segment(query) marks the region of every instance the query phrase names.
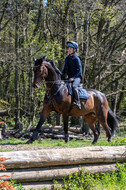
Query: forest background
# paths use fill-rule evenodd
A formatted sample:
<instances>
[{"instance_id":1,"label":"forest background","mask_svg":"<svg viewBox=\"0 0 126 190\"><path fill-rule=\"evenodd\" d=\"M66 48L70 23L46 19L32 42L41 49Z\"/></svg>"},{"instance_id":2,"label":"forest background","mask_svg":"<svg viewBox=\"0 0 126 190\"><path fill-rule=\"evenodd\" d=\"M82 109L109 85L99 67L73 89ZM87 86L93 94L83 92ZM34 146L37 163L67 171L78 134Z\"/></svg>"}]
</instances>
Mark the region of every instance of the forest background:
<instances>
[{"instance_id":1,"label":"forest background","mask_svg":"<svg viewBox=\"0 0 126 190\"><path fill-rule=\"evenodd\" d=\"M42 106L43 99L45 92L45 88L41 87L40 89L36 90L32 88L33 72L33 57L39 58L46 55L48 59L54 60L58 68L62 70L64 64L64 60L66 56L66 42L72 40L77 42L79 46L79 56L80 56L83 68L83 81L85 88L91 88L96 89L106 94L109 104L111 108L120 120L126 119L126 37L126 7L125 0L49 0L45 1L41 0L0 0L0 100L8 102L8 107L10 107L10 116L7 120L13 120L16 124L19 120L27 124L31 124L35 125L37 123ZM47 121L56 124L60 124L60 116L54 113L53 112Z\"/></svg>"}]
</instances>

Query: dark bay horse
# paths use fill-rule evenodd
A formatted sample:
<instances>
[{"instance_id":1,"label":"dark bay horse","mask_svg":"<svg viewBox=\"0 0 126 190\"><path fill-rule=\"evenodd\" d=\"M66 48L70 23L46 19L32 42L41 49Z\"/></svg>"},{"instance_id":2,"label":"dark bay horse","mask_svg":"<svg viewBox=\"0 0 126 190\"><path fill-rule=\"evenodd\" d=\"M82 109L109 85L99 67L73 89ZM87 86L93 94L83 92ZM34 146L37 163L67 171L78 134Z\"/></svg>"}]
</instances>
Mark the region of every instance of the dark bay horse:
<instances>
[{"instance_id":1,"label":"dark bay horse","mask_svg":"<svg viewBox=\"0 0 126 190\"><path fill-rule=\"evenodd\" d=\"M35 130L34 131L32 136L31 139L29 139L27 143L31 143L35 140L36 140L40 131L40 129L50 112L55 111L59 113L60 114L62 114L63 118L65 137L65 142L69 142L68 125L68 117L71 116L77 117L82 116L85 118L88 124L94 135L94 139L92 143L96 143L100 134L99 131L95 125L96 121L98 120L99 122L103 127L106 132L106 136L108 137L108 141L111 141L112 134L114 133L116 127L118 127L118 122L114 114L109 107L108 102L105 95L102 93L96 90L91 89L87 90L88 95L90 99L85 100L81 99L81 110L77 109L76 107L72 106L73 98L71 95L69 95L67 86L65 82L61 79L61 73L52 61L47 61L44 56L43 58L38 59L34 60L35 64L33 70L34 72L34 76L33 87L38 89L43 81L46 85L46 92L44 100L43 107L40 117L40 119Z\"/></svg>"}]
</instances>

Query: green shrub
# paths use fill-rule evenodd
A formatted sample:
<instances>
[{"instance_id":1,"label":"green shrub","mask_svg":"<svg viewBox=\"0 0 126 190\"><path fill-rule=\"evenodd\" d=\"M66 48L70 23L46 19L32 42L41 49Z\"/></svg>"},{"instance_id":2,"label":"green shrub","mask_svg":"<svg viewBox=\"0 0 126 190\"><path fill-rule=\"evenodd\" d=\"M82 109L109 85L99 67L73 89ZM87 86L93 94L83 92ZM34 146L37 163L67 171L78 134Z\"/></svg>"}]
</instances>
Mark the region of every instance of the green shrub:
<instances>
[{"instance_id":1,"label":"green shrub","mask_svg":"<svg viewBox=\"0 0 126 190\"><path fill-rule=\"evenodd\" d=\"M117 164L118 171L117 172L113 171L109 173L94 174L89 171L89 172L84 173L82 168L80 176L76 173L72 177L70 174L69 179L64 180L64 187L62 187L56 183L56 190L63 190L61 189L68 190L126 190L126 163L122 164Z\"/></svg>"}]
</instances>

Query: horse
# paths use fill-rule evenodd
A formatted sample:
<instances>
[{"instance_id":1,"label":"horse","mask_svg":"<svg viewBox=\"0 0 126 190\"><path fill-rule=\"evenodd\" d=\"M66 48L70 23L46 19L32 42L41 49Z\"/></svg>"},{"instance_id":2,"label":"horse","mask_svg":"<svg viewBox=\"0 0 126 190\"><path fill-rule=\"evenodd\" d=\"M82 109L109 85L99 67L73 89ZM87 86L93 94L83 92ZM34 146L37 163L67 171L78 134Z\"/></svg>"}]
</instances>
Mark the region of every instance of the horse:
<instances>
[{"instance_id":1,"label":"horse","mask_svg":"<svg viewBox=\"0 0 126 190\"><path fill-rule=\"evenodd\" d=\"M93 142L91 143L95 144L99 138L100 132L96 126L95 124L97 120L101 124L105 131L109 142L111 141L112 133L113 135L117 126L118 128L118 122L114 114L110 108L107 100L105 95L101 92L94 89L86 89L87 93L88 93L89 99L85 100L84 99L80 99L81 105L81 110L71 104L74 100L73 96L71 96L68 92L68 88L65 81L63 80L62 79L62 74L53 61L50 61L46 60L45 56L43 57L38 59L34 59L35 64L33 68L34 74L34 78L32 86L35 88L39 88L42 83L45 83L46 87L46 91L44 99L43 107L42 112L41 112L39 121L31 137L27 142L29 144L31 143L38 138L38 133L40 132L42 124L43 124L50 113L50 112L55 111L62 115L63 117L63 122L65 137L65 142L69 142L68 126L68 122L69 116L78 117L82 116L84 117L93 133L94 137Z\"/></svg>"}]
</instances>

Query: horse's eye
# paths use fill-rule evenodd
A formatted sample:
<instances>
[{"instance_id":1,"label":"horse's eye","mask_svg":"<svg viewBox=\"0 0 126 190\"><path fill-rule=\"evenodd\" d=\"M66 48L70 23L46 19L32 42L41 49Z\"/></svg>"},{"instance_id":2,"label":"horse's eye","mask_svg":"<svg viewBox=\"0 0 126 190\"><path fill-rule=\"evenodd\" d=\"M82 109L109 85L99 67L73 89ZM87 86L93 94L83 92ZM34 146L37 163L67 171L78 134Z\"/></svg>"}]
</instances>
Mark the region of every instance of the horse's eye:
<instances>
[{"instance_id":1,"label":"horse's eye","mask_svg":"<svg viewBox=\"0 0 126 190\"><path fill-rule=\"evenodd\" d=\"M40 71L40 66L36 68L36 71Z\"/></svg>"}]
</instances>

